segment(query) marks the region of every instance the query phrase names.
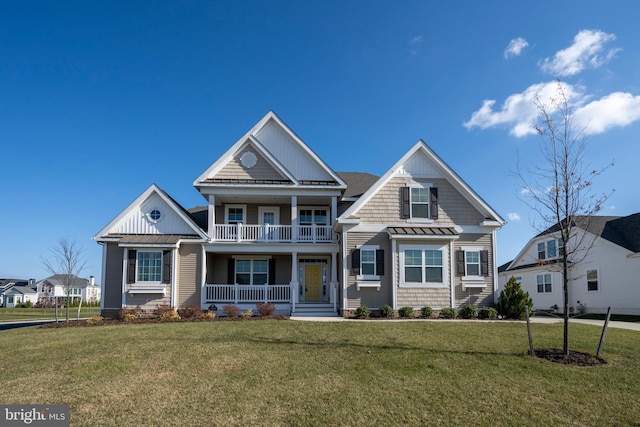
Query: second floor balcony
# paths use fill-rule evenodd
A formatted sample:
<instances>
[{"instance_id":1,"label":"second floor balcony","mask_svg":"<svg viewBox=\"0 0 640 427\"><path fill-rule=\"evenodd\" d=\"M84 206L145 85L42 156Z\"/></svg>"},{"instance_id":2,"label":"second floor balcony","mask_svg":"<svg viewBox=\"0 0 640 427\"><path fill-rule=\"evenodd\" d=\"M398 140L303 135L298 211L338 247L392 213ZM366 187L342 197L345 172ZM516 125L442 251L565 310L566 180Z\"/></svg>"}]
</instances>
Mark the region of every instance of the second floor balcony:
<instances>
[{"instance_id":1,"label":"second floor balcony","mask_svg":"<svg viewBox=\"0 0 640 427\"><path fill-rule=\"evenodd\" d=\"M216 224L214 227L213 240L219 242L253 242L296 243L328 243L337 241L333 236L332 227L328 225L301 225L297 226L287 225L276 225L270 224L250 225L239 223L235 224Z\"/></svg>"}]
</instances>

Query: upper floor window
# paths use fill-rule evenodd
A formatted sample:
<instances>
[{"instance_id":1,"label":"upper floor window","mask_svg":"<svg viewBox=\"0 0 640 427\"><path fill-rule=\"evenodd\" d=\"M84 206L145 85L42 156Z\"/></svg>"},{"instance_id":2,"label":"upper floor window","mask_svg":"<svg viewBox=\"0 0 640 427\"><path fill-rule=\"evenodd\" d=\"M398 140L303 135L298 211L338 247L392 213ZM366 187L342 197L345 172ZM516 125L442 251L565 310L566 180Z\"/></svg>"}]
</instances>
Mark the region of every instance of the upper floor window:
<instances>
[{"instance_id":1,"label":"upper floor window","mask_svg":"<svg viewBox=\"0 0 640 427\"><path fill-rule=\"evenodd\" d=\"M299 220L301 225L327 225L328 216L327 209L316 209L304 208L299 210L300 216Z\"/></svg>"},{"instance_id":2,"label":"upper floor window","mask_svg":"<svg viewBox=\"0 0 640 427\"><path fill-rule=\"evenodd\" d=\"M413 185L405 187L401 187L401 217L407 219L438 219L438 195L437 188L426 185Z\"/></svg>"},{"instance_id":3,"label":"upper floor window","mask_svg":"<svg viewBox=\"0 0 640 427\"><path fill-rule=\"evenodd\" d=\"M225 222L228 224L232 224L245 223L245 215L246 207L243 205L225 205Z\"/></svg>"},{"instance_id":4,"label":"upper floor window","mask_svg":"<svg viewBox=\"0 0 640 427\"><path fill-rule=\"evenodd\" d=\"M549 259L553 259L563 254L563 244L562 240L558 239L551 239L537 244L537 258L541 260Z\"/></svg>"}]
</instances>

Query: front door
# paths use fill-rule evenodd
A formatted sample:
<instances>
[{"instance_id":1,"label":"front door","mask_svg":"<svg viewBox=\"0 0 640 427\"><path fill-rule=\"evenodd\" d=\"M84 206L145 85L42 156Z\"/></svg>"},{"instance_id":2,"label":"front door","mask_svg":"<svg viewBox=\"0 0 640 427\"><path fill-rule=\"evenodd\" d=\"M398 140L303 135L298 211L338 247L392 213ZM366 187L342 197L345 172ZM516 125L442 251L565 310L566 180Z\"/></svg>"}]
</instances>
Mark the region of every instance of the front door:
<instances>
[{"instance_id":1,"label":"front door","mask_svg":"<svg viewBox=\"0 0 640 427\"><path fill-rule=\"evenodd\" d=\"M322 265L318 264L309 264L304 266L305 282L305 302L321 302L322 278Z\"/></svg>"}]
</instances>

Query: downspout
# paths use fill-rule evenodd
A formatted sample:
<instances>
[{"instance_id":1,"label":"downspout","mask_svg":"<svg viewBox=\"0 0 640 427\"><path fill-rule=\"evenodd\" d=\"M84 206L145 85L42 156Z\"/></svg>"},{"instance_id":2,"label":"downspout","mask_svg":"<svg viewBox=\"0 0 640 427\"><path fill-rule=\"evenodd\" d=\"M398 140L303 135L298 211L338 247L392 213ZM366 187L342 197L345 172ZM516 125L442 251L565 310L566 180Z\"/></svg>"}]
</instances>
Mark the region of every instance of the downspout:
<instances>
[{"instance_id":1,"label":"downspout","mask_svg":"<svg viewBox=\"0 0 640 427\"><path fill-rule=\"evenodd\" d=\"M102 316L104 309L104 297L106 294L106 272L107 250L107 245L103 242L98 242L102 247L102 264L101 281L100 310Z\"/></svg>"},{"instance_id":2,"label":"downspout","mask_svg":"<svg viewBox=\"0 0 640 427\"><path fill-rule=\"evenodd\" d=\"M498 267L496 262L497 256L497 241L496 243L497 234L495 228L492 232L492 257L493 269L492 267L493 273L493 295L494 303L497 303L498 279L498 270L497 272Z\"/></svg>"},{"instance_id":3,"label":"downspout","mask_svg":"<svg viewBox=\"0 0 640 427\"><path fill-rule=\"evenodd\" d=\"M455 269L454 260L454 256L455 256L453 240L450 240L449 245L450 272L451 295L451 307L455 309L455 276L456 278L454 267Z\"/></svg>"},{"instance_id":4,"label":"downspout","mask_svg":"<svg viewBox=\"0 0 640 427\"><path fill-rule=\"evenodd\" d=\"M348 303L347 292L346 261L346 239L347 236L345 228L342 229L342 236L341 240L342 250L341 249L342 255L342 295L343 299L342 304L342 310L343 316L347 308L347 301Z\"/></svg>"},{"instance_id":5,"label":"downspout","mask_svg":"<svg viewBox=\"0 0 640 427\"><path fill-rule=\"evenodd\" d=\"M394 310L397 309L397 269L398 265L397 258L397 240L393 239L391 240L392 256L392 307Z\"/></svg>"},{"instance_id":6,"label":"downspout","mask_svg":"<svg viewBox=\"0 0 640 427\"><path fill-rule=\"evenodd\" d=\"M177 279L177 270L179 251L179 244L175 249L171 249L174 253L172 257L172 265L171 284L170 307L179 308L176 307Z\"/></svg>"},{"instance_id":7,"label":"downspout","mask_svg":"<svg viewBox=\"0 0 640 427\"><path fill-rule=\"evenodd\" d=\"M125 247L124 256L122 263L122 273L121 296L121 307L126 307L126 293L127 271L127 266L129 254L129 249Z\"/></svg>"}]
</instances>

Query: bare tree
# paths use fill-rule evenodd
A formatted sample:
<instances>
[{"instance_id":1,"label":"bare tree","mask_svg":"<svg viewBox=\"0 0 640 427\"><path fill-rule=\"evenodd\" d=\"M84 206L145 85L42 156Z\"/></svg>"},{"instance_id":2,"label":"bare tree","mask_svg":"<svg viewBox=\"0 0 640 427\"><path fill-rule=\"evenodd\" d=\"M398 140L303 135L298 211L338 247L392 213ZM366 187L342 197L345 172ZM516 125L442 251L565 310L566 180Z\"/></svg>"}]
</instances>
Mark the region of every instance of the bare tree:
<instances>
[{"instance_id":1,"label":"bare tree","mask_svg":"<svg viewBox=\"0 0 640 427\"><path fill-rule=\"evenodd\" d=\"M69 322L69 308L71 288L76 279L84 268L86 263L83 255L84 249L75 241L63 237L58 240L57 245L50 250L51 256L43 261L46 270L53 275L56 276L61 280L66 297L66 321ZM56 307L56 322L57 320L57 297L54 295Z\"/></svg>"},{"instance_id":2,"label":"bare tree","mask_svg":"<svg viewBox=\"0 0 640 427\"><path fill-rule=\"evenodd\" d=\"M535 129L544 141L541 147L544 161L542 165L529 169L525 175L518 164L518 175L523 185L526 202L535 213L537 218L533 226L540 231L548 229L551 233L559 234L560 256L559 262L549 268L558 268L562 272L563 282L564 323L563 344L563 353L569 355L569 292L570 270L586 258L594 243L596 237L579 230L588 230L591 217L601 210L603 204L611 194L596 194L592 189L593 180L614 163L599 169L590 169L585 157L589 140L585 125L573 122L573 110L565 88L558 79L555 96L547 100L541 99L539 94L534 100L539 114L539 122Z\"/></svg>"}]
</instances>

